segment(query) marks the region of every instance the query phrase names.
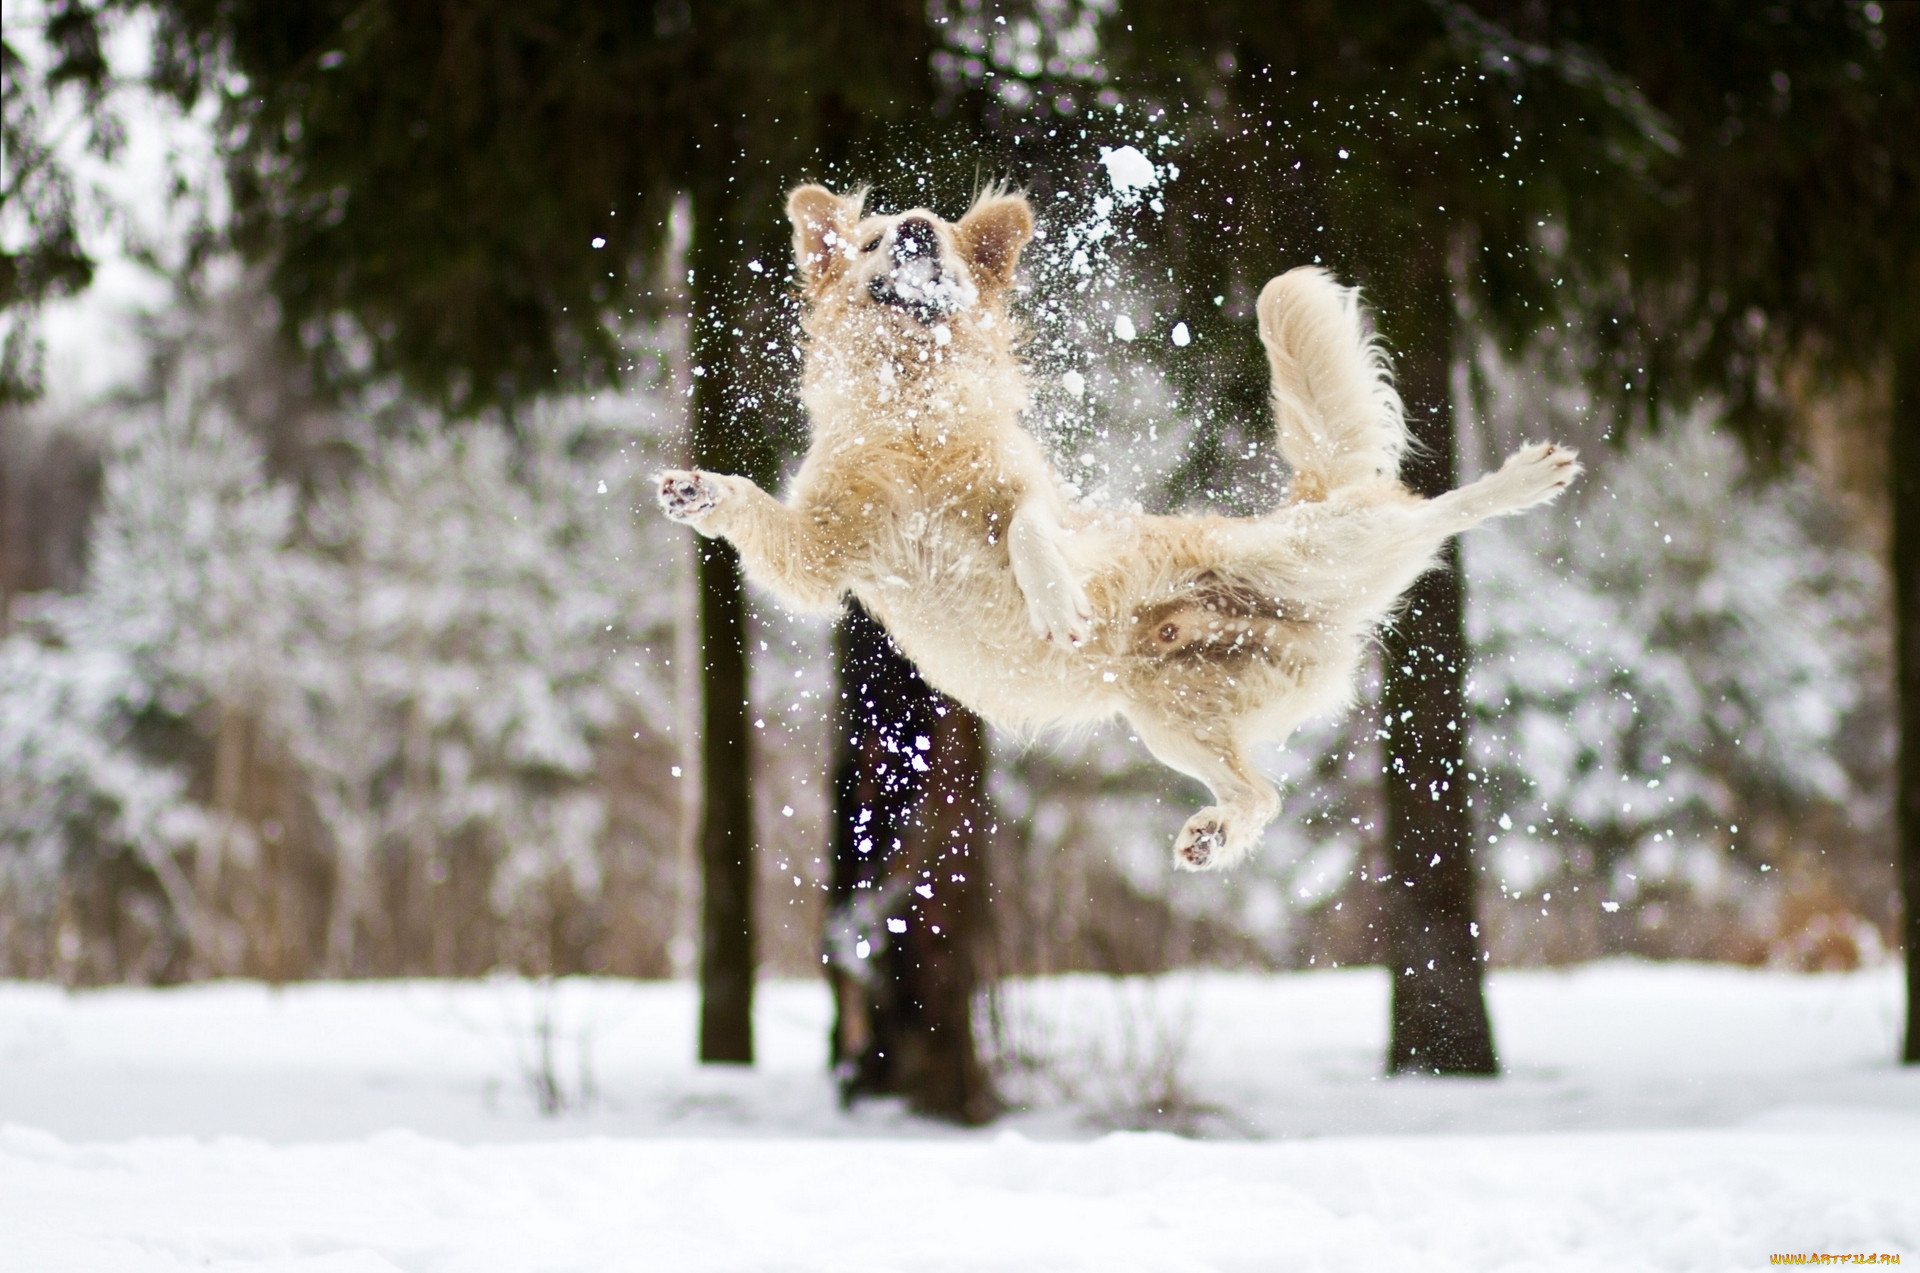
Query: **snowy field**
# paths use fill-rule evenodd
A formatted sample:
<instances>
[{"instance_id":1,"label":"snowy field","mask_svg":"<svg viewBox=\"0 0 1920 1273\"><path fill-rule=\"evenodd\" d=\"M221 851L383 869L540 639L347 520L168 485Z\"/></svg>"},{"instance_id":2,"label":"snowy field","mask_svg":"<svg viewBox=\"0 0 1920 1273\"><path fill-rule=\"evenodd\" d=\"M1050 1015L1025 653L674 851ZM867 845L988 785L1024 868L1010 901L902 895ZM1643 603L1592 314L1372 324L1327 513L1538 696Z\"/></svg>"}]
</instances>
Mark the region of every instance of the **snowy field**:
<instances>
[{"instance_id":1,"label":"snowy field","mask_svg":"<svg viewBox=\"0 0 1920 1273\"><path fill-rule=\"evenodd\" d=\"M1773 1253L1920 1255L1920 1070L1893 1065L1900 1026L1898 971L1815 977L1616 962L1575 971L1495 973L1490 997L1507 1076L1496 1081L1379 1078L1387 983L1377 970L1263 977L1202 974L1127 985L1085 977L1019 985L1003 997L1004 1036L1026 1065L1012 1086L1032 1106L976 1133L925 1123L884 1102L842 1113L823 1069L828 999L818 983L772 983L759 997L760 1066L749 1072L692 1066L695 997L680 983L403 983L65 993L35 985L0 986L0 1270L300 1270L304 1273L578 1270L1729 1270L1766 1268ZM542 1075L568 1108L548 1118L535 1107Z\"/></svg>"}]
</instances>

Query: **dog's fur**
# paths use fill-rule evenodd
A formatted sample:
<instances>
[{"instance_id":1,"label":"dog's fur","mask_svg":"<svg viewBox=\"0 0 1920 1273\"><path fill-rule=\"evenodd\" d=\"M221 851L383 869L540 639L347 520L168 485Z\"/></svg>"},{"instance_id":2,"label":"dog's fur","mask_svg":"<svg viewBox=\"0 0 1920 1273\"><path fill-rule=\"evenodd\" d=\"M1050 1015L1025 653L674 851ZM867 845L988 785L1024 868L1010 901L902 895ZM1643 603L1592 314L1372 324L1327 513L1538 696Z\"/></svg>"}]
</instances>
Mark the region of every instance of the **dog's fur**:
<instances>
[{"instance_id":1,"label":"dog's fur","mask_svg":"<svg viewBox=\"0 0 1920 1273\"><path fill-rule=\"evenodd\" d=\"M1356 294L1317 268L1298 268L1267 283L1258 300L1259 333L1269 357L1280 450L1294 470L1288 503L1259 518L1128 516L1071 503L1037 442L1019 424L1029 393L1007 300L1034 218L1024 198L990 190L955 224L924 210L862 216L863 197L803 185L788 199L805 305L802 391L813 441L784 504L744 477L681 471L661 475L660 498L667 515L737 545L749 576L797 609L832 612L850 591L875 615L932 684L994 722L1023 731L1124 715L1156 758L1208 785L1218 803L1193 815L1175 841L1176 866L1219 869L1242 859L1280 809L1280 797L1247 759L1254 742L1283 739L1307 718L1347 707L1363 646L1453 533L1552 498L1580 472L1574 451L1546 444L1523 448L1496 473L1431 501L1414 496L1396 478L1409 439L1384 354L1367 333Z\"/></svg>"}]
</instances>

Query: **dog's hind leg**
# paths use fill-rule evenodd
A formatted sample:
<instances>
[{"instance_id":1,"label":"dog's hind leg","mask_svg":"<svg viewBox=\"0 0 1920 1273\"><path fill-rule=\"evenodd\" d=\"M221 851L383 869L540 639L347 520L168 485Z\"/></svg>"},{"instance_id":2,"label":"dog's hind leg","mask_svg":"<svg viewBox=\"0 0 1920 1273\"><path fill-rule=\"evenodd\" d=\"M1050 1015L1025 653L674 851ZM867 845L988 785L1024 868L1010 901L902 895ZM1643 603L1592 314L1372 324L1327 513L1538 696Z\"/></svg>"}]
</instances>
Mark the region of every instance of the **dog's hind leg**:
<instances>
[{"instance_id":1,"label":"dog's hind leg","mask_svg":"<svg viewBox=\"0 0 1920 1273\"><path fill-rule=\"evenodd\" d=\"M1197 871L1228 868L1245 857L1282 808L1277 790L1249 764L1238 741L1227 727L1196 727L1189 721L1165 721L1129 713L1141 741L1163 763L1206 784L1218 803L1200 810L1189 819L1175 840L1174 865L1180 869Z\"/></svg>"},{"instance_id":2,"label":"dog's hind leg","mask_svg":"<svg viewBox=\"0 0 1920 1273\"><path fill-rule=\"evenodd\" d=\"M1355 621L1370 626L1392 608L1396 598L1436 561L1446 540L1493 517L1516 513L1553 499L1582 473L1575 451L1568 447L1539 443L1516 452L1498 471L1432 499L1401 498L1344 510L1335 505L1284 510L1274 518L1230 523L1213 536L1219 572L1247 580L1252 591L1272 594L1284 614L1310 621Z\"/></svg>"},{"instance_id":3,"label":"dog's hind leg","mask_svg":"<svg viewBox=\"0 0 1920 1273\"><path fill-rule=\"evenodd\" d=\"M1422 515L1433 520L1435 532L1443 537L1466 530L1492 517L1518 512L1554 498L1582 473L1575 449L1550 443L1528 445L1510 456L1500 469L1458 489L1429 500L1422 507Z\"/></svg>"}]
</instances>

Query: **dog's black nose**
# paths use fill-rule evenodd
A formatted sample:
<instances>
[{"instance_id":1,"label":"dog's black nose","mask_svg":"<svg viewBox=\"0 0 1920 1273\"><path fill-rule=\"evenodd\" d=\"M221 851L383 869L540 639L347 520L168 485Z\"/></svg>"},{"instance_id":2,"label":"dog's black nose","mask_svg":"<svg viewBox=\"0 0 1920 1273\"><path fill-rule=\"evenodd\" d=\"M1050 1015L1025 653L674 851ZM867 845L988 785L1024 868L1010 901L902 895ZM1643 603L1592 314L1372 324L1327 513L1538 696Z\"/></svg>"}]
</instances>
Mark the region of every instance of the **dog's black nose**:
<instances>
[{"instance_id":1,"label":"dog's black nose","mask_svg":"<svg viewBox=\"0 0 1920 1273\"><path fill-rule=\"evenodd\" d=\"M936 230L930 222L922 218L915 217L904 220L897 225L892 251L897 261L902 262L933 255L937 252L938 239Z\"/></svg>"}]
</instances>

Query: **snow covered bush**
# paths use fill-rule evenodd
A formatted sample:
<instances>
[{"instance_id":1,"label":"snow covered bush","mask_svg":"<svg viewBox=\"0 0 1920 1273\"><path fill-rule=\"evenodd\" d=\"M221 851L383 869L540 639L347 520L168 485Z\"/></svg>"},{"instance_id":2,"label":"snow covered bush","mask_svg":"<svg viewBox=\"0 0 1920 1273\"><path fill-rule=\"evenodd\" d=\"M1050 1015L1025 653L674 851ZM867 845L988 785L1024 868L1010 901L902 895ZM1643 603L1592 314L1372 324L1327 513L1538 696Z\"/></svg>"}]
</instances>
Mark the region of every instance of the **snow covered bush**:
<instances>
[{"instance_id":1,"label":"snow covered bush","mask_svg":"<svg viewBox=\"0 0 1920 1273\"><path fill-rule=\"evenodd\" d=\"M580 403L528 415L516 432L488 423L382 432L351 425L359 456L346 477L308 492L268 477L259 444L233 420L207 358L187 357L170 367L158 403L116 424L82 592L35 602L36 620L0 644L0 952L15 969L79 980L392 968L474 972L502 962L537 972L579 965L612 862L629 890L672 886L679 817L670 792L626 781L636 754L664 748L675 693L659 668L672 645L672 543L635 491L652 464L643 434Z\"/></svg>"},{"instance_id":2,"label":"snow covered bush","mask_svg":"<svg viewBox=\"0 0 1920 1273\"><path fill-rule=\"evenodd\" d=\"M299 578L281 562L292 524L292 496L263 482L257 450L221 412L203 411L189 386L151 417L125 426L116 437L92 538L88 588L46 606L35 628L0 644L0 775L0 843L9 891L30 914L51 895L54 880L129 867L154 885L124 898L133 912L94 917L118 933L128 922L148 933L144 954L130 961L151 977L202 969L217 942L215 926L178 856L204 847L216 830L204 807L188 799L189 776L176 746L195 718L221 702L243 710L264 707L287 652L286 597ZM68 936L65 963L81 957Z\"/></svg>"},{"instance_id":3,"label":"snow covered bush","mask_svg":"<svg viewBox=\"0 0 1920 1273\"><path fill-rule=\"evenodd\" d=\"M331 565L327 603L306 625L310 643L298 665L297 727L289 733L338 848L341 883L329 931L330 961L344 968L373 907L377 855L400 853L430 888L447 880L457 857L484 862L495 912L526 920L507 938L537 965L535 931L552 921L554 890L592 899L602 885L599 849L607 812L594 786L599 743L616 731L660 733L671 723L672 690L655 655L671 646L671 594L657 579L669 550L649 510L632 511L635 456L582 437L579 419L546 412L528 421L517 438L489 425L443 430L384 445L361 477L314 510L315 551ZM448 971L460 960L448 949L433 958Z\"/></svg>"},{"instance_id":4,"label":"snow covered bush","mask_svg":"<svg viewBox=\"0 0 1920 1273\"><path fill-rule=\"evenodd\" d=\"M1736 442L1696 417L1658 438L1639 440L1603 470L1589 495L1545 516L1468 536L1469 630L1477 652L1470 691L1478 716L1471 752L1481 771L1478 811L1499 897L1511 899L1507 925L1552 917L1554 891L1569 915L1542 953L1564 958L1635 947L1676 953L1759 956L1781 892L1760 876L1799 869L1826 845L1817 842L1822 816L1871 828L1877 816L1871 773L1886 765L1884 707L1875 694L1875 639L1885 587L1875 560L1842 540L1830 505L1804 473L1766 480L1753 473ZM1494 942L1518 948L1529 941L1509 932Z\"/></svg>"},{"instance_id":5,"label":"snow covered bush","mask_svg":"<svg viewBox=\"0 0 1920 1273\"><path fill-rule=\"evenodd\" d=\"M193 905L174 856L197 843L205 821L185 799L183 774L142 757L129 740L158 702L132 662L113 649L73 650L19 635L0 643L0 950L12 964L50 970L59 966L73 979L95 980L124 975L147 981L178 973ZM140 877L120 888L107 881L130 874ZM103 899L95 882L105 884L114 895Z\"/></svg>"}]
</instances>

